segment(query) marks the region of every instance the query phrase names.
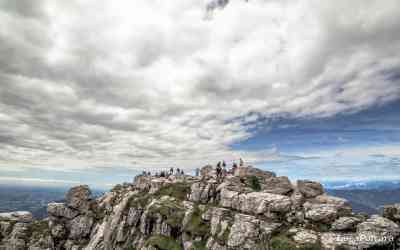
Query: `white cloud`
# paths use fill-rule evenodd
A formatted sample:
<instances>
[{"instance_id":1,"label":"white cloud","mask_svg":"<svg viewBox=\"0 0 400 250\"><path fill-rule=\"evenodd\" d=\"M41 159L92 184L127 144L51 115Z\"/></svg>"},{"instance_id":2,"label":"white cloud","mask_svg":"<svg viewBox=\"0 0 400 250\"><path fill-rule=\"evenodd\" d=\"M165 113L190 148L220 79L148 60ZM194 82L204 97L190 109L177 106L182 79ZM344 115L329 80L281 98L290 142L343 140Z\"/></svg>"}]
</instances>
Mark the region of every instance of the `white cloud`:
<instances>
[{"instance_id":1,"label":"white cloud","mask_svg":"<svg viewBox=\"0 0 400 250\"><path fill-rule=\"evenodd\" d=\"M258 117L283 114L296 117L313 116L330 116L343 112L355 112L371 106L398 99L400 95L400 34L397 30L400 24L398 0L372 1L337 1L331 2L311 1L232 1L223 8L217 8L206 18L206 2L196 0L150 1L111 1L103 2L91 1L38 1L37 5L11 6L2 1L0 7L0 101L0 160L3 166L15 163L52 168L74 168L84 166L102 166L125 165L134 168L176 165L189 168L220 159L235 159L244 155L255 162L272 157L263 151L254 153L233 150L230 145L254 136L250 129L254 127Z\"/></svg>"}]
</instances>

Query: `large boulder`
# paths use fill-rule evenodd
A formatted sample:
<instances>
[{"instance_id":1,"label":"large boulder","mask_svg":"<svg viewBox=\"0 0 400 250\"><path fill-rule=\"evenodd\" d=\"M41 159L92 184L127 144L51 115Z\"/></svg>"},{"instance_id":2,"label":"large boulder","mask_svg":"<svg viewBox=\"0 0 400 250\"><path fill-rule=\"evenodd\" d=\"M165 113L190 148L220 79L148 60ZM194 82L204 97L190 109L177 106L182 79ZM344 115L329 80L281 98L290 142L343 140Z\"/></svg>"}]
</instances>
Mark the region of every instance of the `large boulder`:
<instances>
[{"instance_id":1,"label":"large boulder","mask_svg":"<svg viewBox=\"0 0 400 250\"><path fill-rule=\"evenodd\" d=\"M360 234L371 234L381 238L384 236L394 237L395 238L400 235L400 228L397 224L390 220L386 218L382 217L378 215L372 215L371 217L357 226L357 232Z\"/></svg>"},{"instance_id":2,"label":"large boulder","mask_svg":"<svg viewBox=\"0 0 400 250\"><path fill-rule=\"evenodd\" d=\"M79 215L79 211L76 210L68 207L63 203L49 203L47 207L47 211L50 216L59 217L70 219L72 219Z\"/></svg>"},{"instance_id":3,"label":"large boulder","mask_svg":"<svg viewBox=\"0 0 400 250\"><path fill-rule=\"evenodd\" d=\"M315 231L303 229L299 229L293 236L292 238L294 242L295 242L302 245L307 244L315 244L318 240L318 233L315 232Z\"/></svg>"},{"instance_id":4,"label":"large boulder","mask_svg":"<svg viewBox=\"0 0 400 250\"><path fill-rule=\"evenodd\" d=\"M191 188L191 192L189 197L189 201L206 203L214 200L216 193L216 182L210 181L207 182L201 181L192 184Z\"/></svg>"},{"instance_id":5,"label":"large boulder","mask_svg":"<svg viewBox=\"0 0 400 250\"><path fill-rule=\"evenodd\" d=\"M246 213L257 214L263 214L271 212L285 213L289 211L291 207L291 201L289 197L281 195L261 192L253 192L245 194L239 194L237 201L232 203L232 208L233 208Z\"/></svg>"},{"instance_id":6,"label":"large boulder","mask_svg":"<svg viewBox=\"0 0 400 250\"><path fill-rule=\"evenodd\" d=\"M268 179L272 177L275 177L276 175L275 173L268 171L261 170L257 168L251 167L253 166L246 166L248 167L241 166L243 167L238 167L235 172L234 175L242 178L251 176L255 176L259 178L260 179Z\"/></svg>"},{"instance_id":7,"label":"large boulder","mask_svg":"<svg viewBox=\"0 0 400 250\"><path fill-rule=\"evenodd\" d=\"M224 207L230 208L236 206L233 204L237 204L238 202L239 192L235 191L233 191L227 188L223 188L220 193L220 204L223 208Z\"/></svg>"},{"instance_id":8,"label":"large boulder","mask_svg":"<svg viewBox=\"0 0 400 250\"><path fill-rule=\"evenodd\" d=\"M329 224L336 220L339 217L343 216L347 216L351 214L351 207L347 200L340 198L327 195L323 194L324 195L319 195L307 201L303 205L305 212L305 218L314 222L320 222Z\"/></svg>"},{"instance_id":9,"label":"large boulder","mask_svg":"<svg viewBox=\"0 0 400 250\"><path fill-rule=\"evenodd\" d=\"M233 222L232 211L228 209L220 208L212 208L211 211L210 232L213 237L217 239L225 240L224 236L229 230Z\"/></svg>"},{"instance_id":10,"label":"large boulder","mask_svg":"<svg viewBox=\"0 0 400 250\"><path fill-rule=\"evenodd\" d=\"M389 205L385 205L383 209L383 217L387 218L394 221L400 222L400 203L396 203L398 204Z\"/></svg>"},{"instance_id":11,"label":"large boulder","mask_svg":"<svg viewBox=\"0 0 400 250\"><path fill-rule=\"evenodd\" d=\"M90 208L92 196L91 198L91 191L87 185L81 185L72 188L67 192L66 197L66 202L69 207L82 211L88 211Z\"/></svg>"},{"instance_id":12,"label":"large boulder","mask_svg":"<svg viewBox=\"0 0 400 250\"><path fill-rule=\"evenodd\" d=\"M320 238L321 246L325 249L338 249L355 250L364 249L359 245L359 241L358 237L356 233L349 233L329 232L325 232L320 234Z\"/></svg>"},{"instance_id":13,"label":"large boulder","mask_svg":"<svg viewBox=\"0 0 400 250\"><path fill-rule=\"evenodd\" d=\"M234 222L230 230L227 242L227 247L235 249L259 249L258 247L262 246L266 246L268 244L268 240L270 235L266 232L261 229L260 224L260 220L253 216L242 214L236 214L234 218Z\"/></svg>"},{"instance_id":14,"label":"large boulder","mask_svg":"<svg viewBox=\"0 0 400 250\"><path fill-rule=\"evenodd\" d=\"M81 239L87 237L90 233L94 221L91 216L81 215L71 220L68 226L70 231L69 238L74 240Z\"/></svg>"},{"instance_id":15,"label":"large boulder","mask_svg":"<svg viewBox=\"0 0 400 250\"><path fill-rule=\"evenodd\" d=\"M311 198L315 197L324 193L324 191L323 187L320 183L312 181L306 180L298 180L297 183L297 187L300 192L307 198Z\"/></svg>"},{"instance_id":16,"label":"large boulder","mask_svg":"<svg viewBox=\"0 0 400 250\"><path fill-rule=\"evenodd\" d=\"M148 191L151 187L151 178L147 176L141 175L137 175L134 179L134 186L140 190L144 191Z\"/></svg>"},{"instance_id":17,"label":"large boulder","mask_svg":"<svg viewBox=\"0 0 400 250\"><path fill-rule=\"evenodd\" d=\"M352 217L348 216L350 217L341 217L334 221L331 226L331 229L335 231L352 231L357 227L355 226L361 222L361 219L357 217Z\"/></svg>"},{"instance_id":18,"label":"large boulder","mask_svg":"<svg viewBox=\"0 0 400 250\"><path fill-rule=\"evenodd\" d=\"M31 213L26 211L14 211L16 212L0 213L0 221L6 221L19 222L23 222L28 223L32 221L33 217Z\"/></svg>"},{"instance_id":19,"label":"large boulder","mask_svg":"<svg viewBox=\"0 0 400 250\"><path fill-rule=\"evenodd\" d=\"M328 224L332 222L338 217L339 217L339 213L337 208L335 205L329 204L316 204L307 202L304 204L305 212L305 218L314 222L328 223Z\"/></svg>"},{"instance_id":20,"label":"large boulder","mask_svg":"<svg viewBox=\"0 0 400 250\"><path fill-rule=\"evenodd\" d=\"M325 204L335 206L338 211L339 215L342 216L350 215L352 211L352 209L350 203L345 199L328 195L325 194L321 195L320 195L308 201L312 202L310 203Z\"/></svg>"},{"instance_id":21,"label":"large boulder","mask_svg":"<svg viewBox=\"0 0 400 250\"><path fill-rule=\"evenodd\" d=\"M293 187L288 177L284 176L279 176L281 177L273 177L266 179L265 178L263 182L261 182L261 189L265 192L277 194L285 195L289 193L293 190Z\"/></svg>"}]
</instances>

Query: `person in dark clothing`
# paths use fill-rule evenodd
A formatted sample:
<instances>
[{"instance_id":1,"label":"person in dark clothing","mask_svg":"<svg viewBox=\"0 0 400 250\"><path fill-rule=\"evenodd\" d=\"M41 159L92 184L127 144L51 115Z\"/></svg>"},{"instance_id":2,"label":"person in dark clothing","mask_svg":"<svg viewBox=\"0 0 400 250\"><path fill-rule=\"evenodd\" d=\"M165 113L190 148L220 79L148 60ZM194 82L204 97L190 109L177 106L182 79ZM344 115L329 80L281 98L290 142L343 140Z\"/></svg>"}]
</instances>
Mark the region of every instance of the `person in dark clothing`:
<instances>
[{"instance_id":1,"label":"person in dark clothing","mask_svg":"<svg viewBox=\"0 0 400 250\"><path fill-rule=\"evenodd\" d=\"M166 172L162 171L161 170L160 177L165 177L165 173Z\"/></svg>"},{"instance_id":2,"label":"person in dark clothing","mask_svg":"<svg viewBox=\"0 0 400 250\"><path fill-rule=\"evenodd\" d=\"M221 162L218 162L217 164L217 168L220 167L221 167Z\"/></svg>"},{"instance_id":3,"label":"person in dark clothing","mask_svg":"<svg viewBox=\"0 0 400 250\"><path fill-rule=\"evenodd\" d=\"M217 163L216 172L216 178L218 182L219 182L222 175L222 170L220 162L218 165Z\"/></svg>"},{"instance_id":4,"label":"person in dark clothing","mask_svg":"<svg viewBox=\"0 0 400 250\"><path fill-rule=\"evenodd\" d=\"M243 160L242 159L241 157L240 159L240 163L239 161L240 166L243 166L244 164Z\"/></svg>"},{"instance_id":5,"label":"person in dark clothing","mask_svg":"<svg viewBox=\"0 0 400 250\"><path fill-rule=\"evenodd\" d=\"M184 175L184 171L182 169L181 171L181 175L183 176Z\"/></svg>"},{"instance_id":6,"label":"person in dark clothing","mask_svg":"<svg viewBox=\"0 0 400 250\"><path fill-rule=\"evenodd\" d=\"M222 163L222 167L225 168L226 166L226 162L224 160Z\"/></svg>"},{"instance_id":7,"label":"person in dark clothing","mask_svg":"<svg viewBox=\"0 0 400 250\"><path fill-rule=\"evenodd\" d=\"M170 169L170 175L173 175L174 171L174 168L172 166Z\"/></svg>"},{"instance_id":8,"label":"person in dark clothing","mask_svg":"<svg viewBox=\"0 0 400 250\"><path fill-rule=\"evenodd\" d=\"M232 174L235 174L235 172L238 167L236 163L234 162L232 166Z\"/></svg>"}]
</instances>

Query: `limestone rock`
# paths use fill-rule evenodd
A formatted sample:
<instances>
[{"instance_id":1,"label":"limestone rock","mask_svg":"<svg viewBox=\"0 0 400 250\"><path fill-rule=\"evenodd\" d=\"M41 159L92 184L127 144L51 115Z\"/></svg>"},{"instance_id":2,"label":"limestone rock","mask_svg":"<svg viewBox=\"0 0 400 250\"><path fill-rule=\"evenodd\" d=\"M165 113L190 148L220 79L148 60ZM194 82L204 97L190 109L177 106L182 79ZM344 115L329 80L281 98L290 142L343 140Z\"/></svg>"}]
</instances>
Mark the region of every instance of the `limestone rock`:
<instances>
[{"instance_id":1,"label":"limestone rock","mask_svg":"<svg viewBox=\"0 0 400 250\"><path fill-rule=\"evenodd\" d=\"M278 177L273 177L265 179L261 184L261 189L265 192L276 194L286 195L286 194L290 193L293 189L293 187L289 179L285 176L282 176Z\"/></svg>"},{"instance_id":2,"label":"limestone rock","mask_svg":"<svg viewBox=\"0 0 400 250\"><path fill-rule=\"evenodd\" d=\"M238 167L234 175L240 177L244 177L255 176L263 180L265 180L276 176L275 173L267 171L260 170L260 169L249 166L244 167L243 165L242 167Z\"/></svg>"},{"instance_id":3,"label":"limestone rock","mask_svg":"<svg viewBox=\"0 0 400 250\"><path fill-rule=\"evenodd\" d=\"M71 220L73 221L69 223L70 232L69 237L71 239L79 239L87 237L90 233L93 223L93 219L91 216L81 215Z\"/></svg>"},{"instance_id":4,"label":"limestone rock","mask_svg":"<svg viewBox=\"0 0 400 250\"><path fill-rule=\"evenodd\" d=\"M259 220L252 216L241 214L236 214L235 217L233 226L231 228L227 243L228 247L243 249L254 249L257 243L256 240L260 237L258 228Z\"/></svg>"},{"instance_id":5,"label":"limestone rock","mask_svg":"<svg viewBox=\"0 0 400 250\"><path fill-rule=\"evenodd\" d=\"M90 206L91 195L91 191L87 185L80 185L82 186L77 186L72 188L67 192L66 197L66 202L69 207L80 210L81 211L85 211L89 210Z\"/></svg>"},{"instance_id":6,"label":"limestone rock","mask_svg":"<svg viewBox=\"0 0 400 250\"><path fill-rule=\"evenodd\" d=\"M320 183L312 181L306 180L298 180L297 183L297 187L300 192L307 198L311 198L315 197L324 193L324 191L323 187Z\"/></svg>"},{"instance_id":7,"label":"limestone rock","mask_svg":"<svg viewBox=\"0 0 400 250\"><path fill-rule=\"evenodd\" d=\"M56 239L62 239L66 237L67 233L67 231L64 225L60 223L55 223L57 222L50 221L49 226L50 228L50 232L52 236Z\"/></svg>"},{"instance_id":8,"label":"limestone rock","mask_svg":"<svg viewBox=\"0 0 400 250\"><path fill-rule=\"evenodd\" d=\"M261 192L253 192L245 194L239 194L237 201L232 203L232 208L236 209L243 212L254 214L262 214L270 212L275 212L284 213L289 211L291 206L291 201L289 197L281 195Z\"/></svg>"},{"instance_id":9,"label":"limestone rock","mask_svg":"<svg viewBox=\"0 0 400 250\"><path fill-rule=\"evenodd\" d=\"M378 215L372 215L371 217L364 222L360 223L357 227L357 232L367 234L365 233L370 233L382 236L391 236L396 237L400 235L400 228L397 224L390 220L386 218L382 217Z\"/></svg>"},{"instance_id":10,"label":"limestone rock","mask_svg":"<svg viewBox=\"0 0 400 250\"><path fill-rule=\"evenodd\" d=\"M357 224L361 222L361 219L360 219L356 217L340 217L332 223L331 228L332 230L339 231L349 231L354 230Z\"/></svg>"},{"instance_id":11,"label":"limestone rock","mask_svg":"<svg viewBox=\"0 0 400 250\"><path fill-rule=\"evenodd\" d=\"M0 214L0 221L8 221L19 222L23 222L27 223L32 221L33 218L31 213L26 211L15 211L17 212L1 213Z\"/></svg>"},{"instance_id":12,"label":"limestone rock","mask_svg":"<svg viewBox=\"0 0 400 250\"><path fill-rule=\"evenodd\" d=\"M314 222L318 222L329 223L333 222L339 215L338 211L336 206L331 204L314 204L308 202L304 204L305 210L305 218L310 220Z\"/></svg>"},{"instance_id":13,"label":"limestone rock","mask_svg":"<svg viewBox=\"0 0 400 250\"><path fill-rule=\"evenodd\" d=\"M165 183L165 181L159 180L151 180L150 183L150 188L149 193L152 194L158 191Z\"/></svg>"},{"instance_id":14,"label":"limestone rock","mask_svg":"<svg viewBox=\"0 0 400 250\"><path fill-rule=\"evenodd\" d=\"M293 237L292 237L295 242L299 244L313 244L317 242L318 240L318 234L314 231L310 230L300 229L295 233Z\"/></svg>"},{"instance_id":15,"label":"limestone rock","mask_svg":"<svg viewBox=\"0 0 400 250\"><path fill-rule=\"evenodd\" d=\"M229 229L233 222L232 211L228 209L218 208L213 208L211 211L211 223L210 221L211 227L210 232L213 237L214 235L214 238L218 238L223 239L225 233L229 232Z\"/></svg>"},{"instance_id":16,"label":"limestone rock","mask_svg":"<svg viewBox=\"0 0 400 250\"><path fill-rule=\"evenodd\" d=\"M327 233L322 233L320 234L320 238L321 246L325 249L341 249L352 250L356 250L360 249L358 237L355 233L345 233L329 232L325 232Z\"/></svg>"},{"instance_id":17,"label":"limestone rock","mask_svg":"<svg viewBox=\"0 0 400 250\"><path fill-rule=\"evenodd\" d=\"M383 217L387 218L394 221L400 221L400 203L396 203L398 204L389 205L385 205L383 209Z\"/></svg>"},{"instance_id":18,"label":"limestone rock","mask_svg":"<svg viewBox=\"0 0 400 250\"><path fill-rule=\"evenodd\" d=\"M220 193L220 205L223 207L231 208L235 206L233 204L239 203L238 202L238 200L239 192L228 190L230 189L224 188L223 188Z\"/></svg>"},{"instance_id":19,"label":"limestone rock","mask_svg":"<svg viewBox=\"0 0 400 250\"><path fill-rule=\"evenodd\" d=\"M63 203L49 203L47 207L47 211L49 215L57 217L63 217L68 219L72 219L76 217L79 213L77 210L69 208Z\"/></svg>"},{"instance_id":20,"label":"limestone rock","mask_svg":"<svg viewBox=\"0 0 400 250\"><path fill-rule=\"evenodd\" d=\"M206 203L214 199L214 198L216 194L216 183L212 182L196 182L192 184L191 188L191 192L189 197L189 201Z\"/></svg>"}]
</instances>

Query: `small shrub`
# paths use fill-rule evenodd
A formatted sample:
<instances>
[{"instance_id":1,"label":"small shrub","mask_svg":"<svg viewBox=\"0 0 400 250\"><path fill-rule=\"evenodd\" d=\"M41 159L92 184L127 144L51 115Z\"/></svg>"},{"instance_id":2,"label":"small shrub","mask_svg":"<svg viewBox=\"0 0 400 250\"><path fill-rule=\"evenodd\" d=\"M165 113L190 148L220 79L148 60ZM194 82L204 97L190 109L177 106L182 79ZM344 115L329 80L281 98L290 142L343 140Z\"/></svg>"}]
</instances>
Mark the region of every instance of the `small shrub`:
<instances>
[{"instance_id":1,"label":"small shrub","mask_svg":"<svg viewBox=\"0 0 400 250\"><path fill-rule=\"evenodd\" d=\"M261 190L261 186L259 180L256 176L250 176L247 181L249 186L255 191L259 191Z\"/></svg>"},{"instance_id":2,"label":"small shrub","mask_svg":"<svg viewBox=\"0 0 400 250\"><path fill-rule=\"evenodd\" d=\"M128 203L128 207L132 207L143 208L147 205L151 197L147 193L141 192L141 193L134 195L131 197Z\"/></svg>"},{"instance_id":3,"label":"small shrub","mask_svg":"<svg viewBox=\"0 0 400 250\"><path fill-rule=\"evenodd\" d=\"M287 238L282 236L278 236L273 238L272 239L270 243L271 247L271 250L291 250L296 249L296 245L291 241Z\"/></svg>"},{"instance_id":4,"label":"small shrub","mask_svg":"<svg viewBox=\"0 0 400 250\"><path fill-rule=\"evenodd\" d=\"M153 246L161 250L183 250L183 249L179 242L174 239L173 238L159 235L156 235L151 237L146 241L145 245L148 246Z\"/></svg>"},{"instance_id":5,"label":"small shrub","mask_svg":"<svg viewBox=\"0 0 400 250\"><path fill-rule=\"evenodd\" d=\"M206 246L206 242L202 241L196 241L194 242L193 243L193 250L207 250Z\"/></svg>"},{"instance_id":6,"label":"small shrub","mask_svg":"<svg viewBox=\"0 0 400 250\"><path fill-rule=\"evenodd\" d=\"M210 227L209 223L204 222L201 217L201 213L199 208L197 207L195 207L193 212L188 223L187 224L184 229L185 231L190 233L191 235L200 236L208 236L208 235L210 232Z\"/></svg>"}]
</instances>

